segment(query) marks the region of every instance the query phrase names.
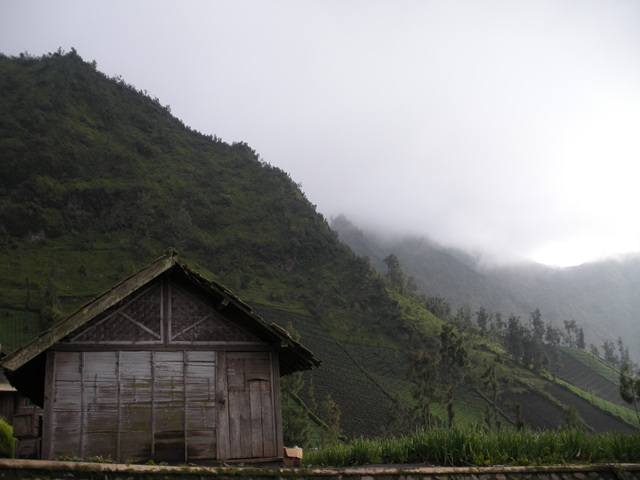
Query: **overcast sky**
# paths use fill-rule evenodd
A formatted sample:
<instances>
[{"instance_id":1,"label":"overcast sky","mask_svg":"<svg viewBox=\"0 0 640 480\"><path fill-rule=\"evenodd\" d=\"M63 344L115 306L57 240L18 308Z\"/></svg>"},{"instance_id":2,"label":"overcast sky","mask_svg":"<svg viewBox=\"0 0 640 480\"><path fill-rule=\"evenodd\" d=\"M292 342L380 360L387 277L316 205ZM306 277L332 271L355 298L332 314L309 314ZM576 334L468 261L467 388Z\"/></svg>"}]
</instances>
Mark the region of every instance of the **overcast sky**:
<instances>
[{"instance_id":1,"label":"overcast sky","mask_svg":"<svg viewBox=\"0 0 640 480\"><path fill-rule=\"evenodd\" d=\"M50 1L0 0L0 52L11 56L24 52L36 55L74 47L85 61L96 60L99 71L117 76L156 97L187 125L228 142L245 141L266 161L287 171L326 218L343 213L361 228L423 234L443 244L483 250L502 258L525 257L556 265L574 265L611 253L640 250L640 0L382 1L370 0L168 1Z\"/></svg>"}]
</instances>

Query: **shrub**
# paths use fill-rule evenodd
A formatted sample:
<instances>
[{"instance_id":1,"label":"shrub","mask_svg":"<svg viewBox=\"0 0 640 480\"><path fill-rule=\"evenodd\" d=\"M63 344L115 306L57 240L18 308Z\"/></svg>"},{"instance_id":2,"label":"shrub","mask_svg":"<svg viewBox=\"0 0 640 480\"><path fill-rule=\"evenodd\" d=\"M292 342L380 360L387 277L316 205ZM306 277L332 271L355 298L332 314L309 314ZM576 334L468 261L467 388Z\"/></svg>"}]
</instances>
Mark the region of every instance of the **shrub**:
<instances>
[{"instance_id":1,"label":"shrub","mask_svg":"<svg viewBox=\"0 0 640 480\"><path fill-rule=\"evenodd\" d=\"M13 436L13 430L12 426L7 423L4 419L0 418L0 458L13 458L15 450L15 444L16 440Z\"/></svg>"}]
</instances>

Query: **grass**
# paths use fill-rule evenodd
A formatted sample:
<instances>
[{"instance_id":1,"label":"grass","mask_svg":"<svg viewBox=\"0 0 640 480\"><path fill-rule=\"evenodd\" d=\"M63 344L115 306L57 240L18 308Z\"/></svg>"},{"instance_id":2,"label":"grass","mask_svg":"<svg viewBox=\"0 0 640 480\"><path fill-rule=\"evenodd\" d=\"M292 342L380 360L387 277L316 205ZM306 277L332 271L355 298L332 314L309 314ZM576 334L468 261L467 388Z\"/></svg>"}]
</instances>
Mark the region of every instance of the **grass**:
<instances>
[{"instance_id":1,"label":"grass","mask_svg":"<svg viewBox=\"0 0 640 480\"><path fill-rule=\"evenodd\" d=\"M304 466L341 467L370 464L400 464L415 463L438 466L535 465L598 463L634 463L640 461L640 432L631 435L605 433L591 434L575 429L534 432L526 430L505 429L497 433L489 433L473 428L461 429L455 428L450 430L444 429L421 431L399 438L382 438L373 440L357 439L348 444L337 444L304 454L303 461Z\"/></svg>"}]
</instances>

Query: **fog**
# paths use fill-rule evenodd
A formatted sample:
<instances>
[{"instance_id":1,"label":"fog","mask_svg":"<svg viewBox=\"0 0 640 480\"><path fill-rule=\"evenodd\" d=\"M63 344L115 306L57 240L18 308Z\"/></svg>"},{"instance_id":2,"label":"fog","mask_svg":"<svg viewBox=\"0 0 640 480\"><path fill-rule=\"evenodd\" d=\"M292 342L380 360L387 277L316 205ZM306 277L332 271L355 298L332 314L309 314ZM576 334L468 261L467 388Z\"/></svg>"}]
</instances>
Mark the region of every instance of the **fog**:
<instances>
[{"instance_id":1,"label":"fog","mask_svg":"<svg viewBox=\"0 0 640 480\"><path fill-rule=\"evenodd\" d=\"M326 218L344 213L354 224L384 232L425 235L442 244L483 251L500 261L527 258L553 265L572 265L615 253L640 251L640 190L637 186L640 147L640 2L603 0L507 1L188 1L0 1L0 52L13 56L26 51L34 55L74 47L86 61L96 60L99 70L117 76L156 97L187 125L228 142L245 141L266 161L287 171Z\"/></svg>"}]
</instances>

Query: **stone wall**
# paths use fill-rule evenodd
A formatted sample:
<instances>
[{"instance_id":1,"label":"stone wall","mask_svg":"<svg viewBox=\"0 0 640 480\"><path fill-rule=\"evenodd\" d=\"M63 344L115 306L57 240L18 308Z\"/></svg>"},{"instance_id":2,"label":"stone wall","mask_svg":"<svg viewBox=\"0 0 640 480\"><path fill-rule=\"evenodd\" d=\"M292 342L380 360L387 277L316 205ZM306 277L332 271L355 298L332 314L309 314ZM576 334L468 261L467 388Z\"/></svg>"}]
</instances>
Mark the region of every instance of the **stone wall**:
<instances>
[{"instance_id":1,"label":"stone wall","mask_svg":"<svg viewBox=\"0 0 640 480\"><path fill-rule=\"evenodd\" d=\"M191 467L71 462L0 459L0 480L91 480L95 479L106 480L200 480L209 478L219 480L423 480L583 480L587 479L640 480L640 464L539 466L517 467L440 467L436 468L382 467L328 469L224 467Z\"/></svg>"}]
</instances>

